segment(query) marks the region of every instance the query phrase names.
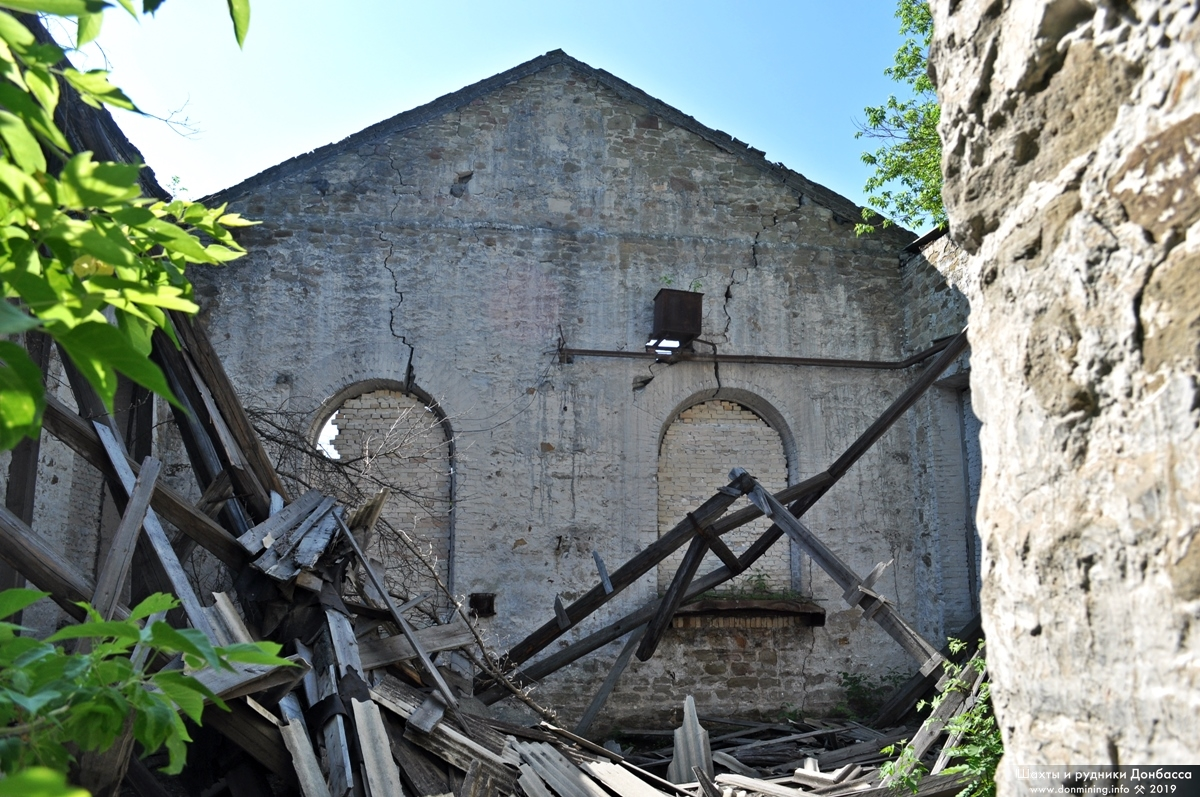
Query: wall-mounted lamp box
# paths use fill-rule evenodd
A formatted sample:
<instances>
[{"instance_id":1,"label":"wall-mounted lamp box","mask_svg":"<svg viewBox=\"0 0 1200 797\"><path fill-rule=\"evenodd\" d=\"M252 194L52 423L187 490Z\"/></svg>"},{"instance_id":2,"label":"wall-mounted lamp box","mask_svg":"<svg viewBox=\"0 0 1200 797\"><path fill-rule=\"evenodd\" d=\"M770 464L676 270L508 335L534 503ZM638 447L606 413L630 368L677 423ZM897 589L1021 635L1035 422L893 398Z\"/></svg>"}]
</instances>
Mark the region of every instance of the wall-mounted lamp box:
<instances>
[{"instance_id":1,"label":"wall-mounted lamp box","mask_svg":"<svg viewBox=\"0 0 1200 797\"><path fill-rule=\"evenodd\" d=\"M654 309L653 330L646 345L647 349L652 350L659 354L670 355L687 346L701 334L703 293L663 288L654 298Z\"/></svg>"}]
</instances>

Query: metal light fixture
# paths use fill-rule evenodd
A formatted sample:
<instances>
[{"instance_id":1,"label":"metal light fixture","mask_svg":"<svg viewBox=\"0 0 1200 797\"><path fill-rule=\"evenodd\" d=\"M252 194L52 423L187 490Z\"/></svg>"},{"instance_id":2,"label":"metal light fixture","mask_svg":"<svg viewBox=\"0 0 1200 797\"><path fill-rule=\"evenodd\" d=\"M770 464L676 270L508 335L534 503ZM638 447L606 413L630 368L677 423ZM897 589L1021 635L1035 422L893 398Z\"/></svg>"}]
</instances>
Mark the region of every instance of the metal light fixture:
<instances>
[{"instance_id":1,"label":"metal light fixture","mask_svg":"<svg viewBox=\"0 0 1200 797\"><path fill-rule=\"evenodd\" d=\"M702 310L703 293L663 288L659 291L654 300L654 315L653 330L646 344L647 349L659 355L670 356L689 346L691 342L701 334Z\"/></svg>"}]
</instances>

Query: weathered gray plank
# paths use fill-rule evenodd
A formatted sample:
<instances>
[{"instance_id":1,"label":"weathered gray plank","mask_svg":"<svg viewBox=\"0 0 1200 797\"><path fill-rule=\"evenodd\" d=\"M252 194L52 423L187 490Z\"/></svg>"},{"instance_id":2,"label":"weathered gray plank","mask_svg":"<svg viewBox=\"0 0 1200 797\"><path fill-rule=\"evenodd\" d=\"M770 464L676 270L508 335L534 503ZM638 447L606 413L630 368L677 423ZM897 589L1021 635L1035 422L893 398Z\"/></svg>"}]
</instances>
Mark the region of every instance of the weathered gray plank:
<instances>
[{"instance_id":1,"label":"weathered gray plank","mask_svg":"<svg viewBox=\"0 0 1200 797\"><path fill-rule=\"evenodd\" d=\"M171 583L173 592L179 600L193 627L201 631L211 639L216 635L202 604L196 594L152 508L146 512L142 525L147 539L153 548ZM107 426L95 421L95 428L121 484L127 493L131 493L136 483L136 478L126 459L123 447Z\"/></svg>"},{"instance_id":2,"label":"weathered gray plank","mask_svg":"<svg viewBox=\"0 0 1200 797\"><path fill-rule=\"evenodd\" d=\"M517 740L513 745L525 763L529 765L560 797L607 797L607 793L552 746L543 742L527 742Z\"/></svg>"},{"instance_id":3,"label":"weathered gray plank","mask_svg":"<svg viewBox=\"0 0 1200 797\"><path fill-rule=\"evenodd\" d=\"M0 507L0 557L40 589L50 592L52 598L63 610L76 619L81 620L87 616L85 611L75 603L89 601L94 593L93 585L69 563L62 556L58 551L5 507ZM129 616L126 610L117 616Z\"/></svg>"},{"instance_id":4,"label":"weathered gray plank","mask_svg":"<svg viewBox=\"0 0 1200 797\"><path fill-rule=\"evenodd\" d=\"M160 482L156 486L150 506L163 517L227 565L237 571L250 559L245 549L222 527L206 515L200 512L183 496ZM111 472L112 468L104 448L94 430L81 418L52 396L47 395L43 426L49 432L103 473ZM134 473L139 466L130 459L126 459L127 464Z\"/></svg>"},{"instance_id":5,"label":"weathered gray plank","mask_svg":"<svg viewBox=\"0 0 1200 797\"><path fill-rule=\"evenodd\" d=\"M634 775L622 767L610 762L598 761L582 761L578 766L585 773L599 781L622 797L665 797L665 793L657 789Z\"/></svg>"},{"instance_id":6,"label":"weathered gray plank","mask_svg":"<svg viewBox=\"0 0 1200 797\"><path fill-rule=\"evenodd\" d=\"M323 497L318 490L312 489L264 521L258 524L239 537L238 541L252 554L257 554L264 549L264 540L269 536L272 542L280 537L293 527L311 514L321 502Z\"/></svg>"},{"instance_id":7,"label":"weathered gray plank","mask_svg":"<svg viewBox=\"0 0 1200 797\"><path fill-rule=\"evenodd\" d=\"M296 774L303 797L331 797L330 792L320 768L319 761L309 736L298 699L294 695L288 694L280 702L280 711L286 721L279 726L283 741L294 762Z\"/></svg>"},{"instance_id":8,"label":"weathered gray plank","mask_svg":"<svg viewBox=\"0 0 1200 797\"><path fill-rule=\"evenodd\" d=\"M124 513L112 540L106 559L97 577L97 584L91 601L94 608L107 620L111 619L116 608L122 584L128 574L138 536L161 469L161 462L152 457L147 457L137 478Z\"/></svg>"},{"instance_id":9,"label":"weathered gray plank","mask_svg":"<svg viewBox=\"0 0 1200 797\"><path fill-rule=\"evenodd\" d=\"M400 782L398 770L390 755L390 740L378 708L373 702L351 699L351 705L370 797L404 797L404 792Z\"/></svg>"},{"instance_id":10,"label":"weathered gray plank","mask_svg":"<svg viewBox=\"0 0 1200 797\"><path fill-rule=\"evenodd\" d=\"M402 634L385 638L365 638L359 640L359 651L364 670L370 670L415 658L417 655L411 644ZM470 628L463 622L453 622L449 624L418 629L414 632L424 649L429 653L459 648L475 643L475 637Z\"/></svg>"}]
</instances>

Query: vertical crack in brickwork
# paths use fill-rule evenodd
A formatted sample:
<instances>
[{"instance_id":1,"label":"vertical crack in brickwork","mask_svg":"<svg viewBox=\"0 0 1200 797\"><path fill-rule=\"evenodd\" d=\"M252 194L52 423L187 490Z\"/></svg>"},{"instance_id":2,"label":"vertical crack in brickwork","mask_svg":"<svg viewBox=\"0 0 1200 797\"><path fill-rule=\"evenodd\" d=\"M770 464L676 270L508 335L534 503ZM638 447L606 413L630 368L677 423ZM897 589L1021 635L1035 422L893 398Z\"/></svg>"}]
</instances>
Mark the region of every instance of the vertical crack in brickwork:
<instances>
[{"instance_id":1,"label":"vertical crack in brickwork","mask_svg":"<svg viewBox=\"0 0 1200 797\"><path fill-rule=\"evenodd\" d=\"M391 276L397 301L389 308L389 330L393 337L401 341L409 350L405 379L406 390L412 387L415 353L415 345L407 341L405 335L399 334L396 330L396 312L404 301L404 292L401 288L397 272L389 263L395 252L395 243L385 235L383 230L377 225L376 230L379 240L388 246L388 251L382 264ZM388 162L400 185L404 185L403 177L393 158L388 154ZM389 222L393 222L402 198L398 195L395 203L389 213Z\"/></svg>"}]
</instances>

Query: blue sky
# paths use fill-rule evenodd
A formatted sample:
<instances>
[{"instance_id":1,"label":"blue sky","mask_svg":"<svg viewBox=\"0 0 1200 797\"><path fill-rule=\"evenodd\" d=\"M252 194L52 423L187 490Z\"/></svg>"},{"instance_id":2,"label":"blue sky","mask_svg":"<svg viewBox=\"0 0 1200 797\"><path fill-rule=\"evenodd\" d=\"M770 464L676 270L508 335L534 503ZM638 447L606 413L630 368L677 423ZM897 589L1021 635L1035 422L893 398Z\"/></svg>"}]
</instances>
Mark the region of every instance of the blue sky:
<instances>
[{"instance_id":1,"label":"blue sky","mask_svg":"<svg viewBox=\"0 0 1200 797\"><path fill-rule=\"evenodd\" d=\"M185 116L197 132L182 136L160 121L119 114L118 120L166 186L174 175L193 199L226 187L288 158L345 137L369 125L558 48L580 60L613 73L711 127L724 130L802 174L861 203L867 171L858 156L871 142L853 138L864 105L880 103L897 88L883 74L900 42L892 3L887 0L792 0L788 2L669 2L663 0L588 2L409 2L366 0L335 4L293 0L253 0L251 28L244 50L237 49L223 0L168 0L156 15L135 22L119 9L108 11L99 41L103 54L92 53L85 66L110 66L115 80L144 110L159 116Z\"/></svg>"}]
</instances>

